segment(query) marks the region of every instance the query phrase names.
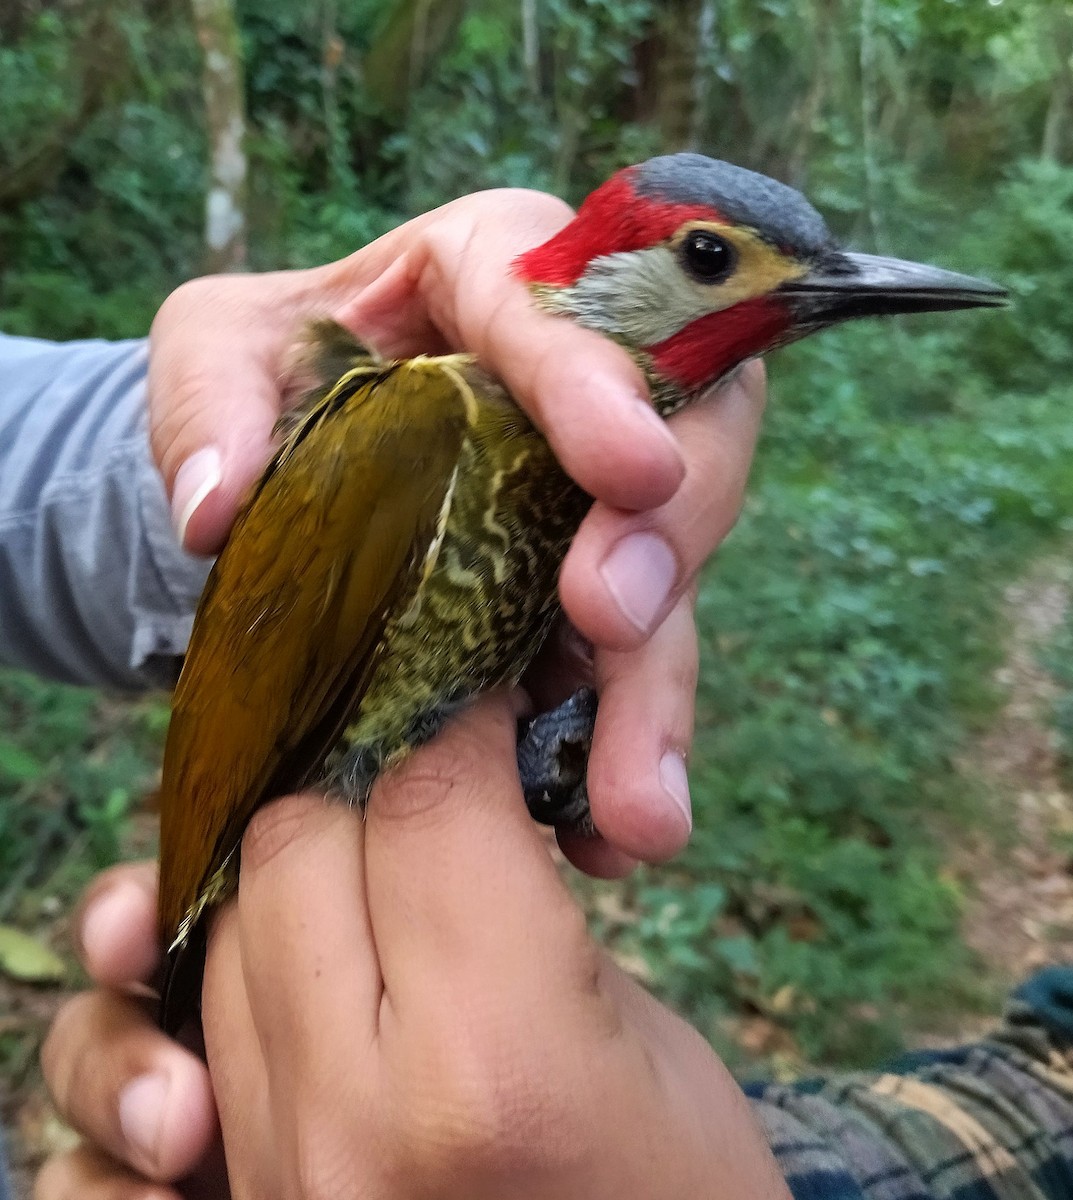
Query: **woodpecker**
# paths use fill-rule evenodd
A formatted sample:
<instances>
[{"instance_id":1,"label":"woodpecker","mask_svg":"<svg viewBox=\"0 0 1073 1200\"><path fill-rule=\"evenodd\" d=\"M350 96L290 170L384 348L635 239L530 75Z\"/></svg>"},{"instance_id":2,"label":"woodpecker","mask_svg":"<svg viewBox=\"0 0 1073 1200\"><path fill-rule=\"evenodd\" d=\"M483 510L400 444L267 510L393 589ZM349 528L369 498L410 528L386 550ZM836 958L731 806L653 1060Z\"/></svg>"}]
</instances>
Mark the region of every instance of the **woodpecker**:
<instances>
[{"instance_id":1,"label":"woodpecker","mask_svg":"<svg viewBox=\"0 0 1073 1200\"><path fill-rule=\"evenodd\" d=\"M318 383L280 429L281 446L245 503L205 588L175 696L164 758L161 797L160 936L169 958L161 1019L175 1029L196 1004L204 955L204 923L209 910L236 890L240 839L255 809L272 797L319 783L362 805L377 774L434 735L451 712L484 689L517 683L558 616L557 573L591 499L562 472L547 443L499 383L468 354L382 361L331 322L319 322L311 332L311 361ZM538 306L611 338L629 352L645 374L656 411L667 417L709 390L747 360L849 318L1002 305L1006 293L994 284L928 266L841 250L814 208L797 191L764 176L698 155L677 153L621 170L588 197L571 223L513 265ZM544 819L585 824L584 788L552 796L563 736L585 747L594 712L583 696L561 718L566 734L539 722L522 755L528 800Z\"/></svg>"}]
</instances>

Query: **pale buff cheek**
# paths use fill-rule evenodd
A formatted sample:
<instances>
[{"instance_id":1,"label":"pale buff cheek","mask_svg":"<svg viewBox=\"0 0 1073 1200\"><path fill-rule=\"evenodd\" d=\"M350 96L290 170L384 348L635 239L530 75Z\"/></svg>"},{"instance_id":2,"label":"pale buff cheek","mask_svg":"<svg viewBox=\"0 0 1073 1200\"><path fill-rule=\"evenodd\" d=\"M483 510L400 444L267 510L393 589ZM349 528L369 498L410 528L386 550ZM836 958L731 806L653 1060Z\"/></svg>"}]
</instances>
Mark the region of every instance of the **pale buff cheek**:
<instances>
[{"instance_id":1,"label":"pale buff cheek","mask_svg":"<svg viewBox=\"0 0 1073 1200\"><path fill-rule=\"evenodd\" d=\"M710 311L711 297L697 292L684 275L672 251L665 245L650 249L609 255L594 261L575 286L568 291L569 310L579 323L604 333L616 335L633 345L650 345L662 341L690 322Z\"/></svg>"},{"instance_id":2,"label":"pale buff cheek","mask_svg":"<svg viewBox=\"0 0 1073 1200\"><path fill-rule=\"evenodd\" d=\"M787 258L758 238L742 230L712 225L735 246L739 265L731 277L721 284L705 285L690 278L682 268L676 241L637 251L612 254L596 259L574 286L540 298L552 310L572 316L578 323L636 346L657 345L697 319L755 297L768 294L783 283L806 272L805 266Z\"/></svg>"}]
</instances>

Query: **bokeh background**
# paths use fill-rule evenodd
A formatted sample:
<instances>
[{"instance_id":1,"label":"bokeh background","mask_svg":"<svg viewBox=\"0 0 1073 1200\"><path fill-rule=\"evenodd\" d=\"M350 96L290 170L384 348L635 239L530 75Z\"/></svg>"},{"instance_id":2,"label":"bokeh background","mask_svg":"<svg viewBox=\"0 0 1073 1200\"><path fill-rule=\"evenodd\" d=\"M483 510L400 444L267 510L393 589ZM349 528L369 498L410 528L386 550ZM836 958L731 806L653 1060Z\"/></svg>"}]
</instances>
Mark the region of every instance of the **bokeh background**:
<instances>
[{"instance_id":1,"label":"bokeh background","mask_svg":"<svg viewBox=\"0 0 1073 1200\"><path fill-rule=\"evenodd\" d=\"M926 259L1004 281L1017 301L1009 314L957 315L846 329L780 354L771 363L772 399L750 499L738 530L705 575L699 602L703 665L692 777L697 833L681 860L614 886L577 883L598 934L645 982L692 1018L739 1069L792 1073L871 1060L901 1047L976 1032L1010 980L1039 962L1073 957L1073 469L1073 4L1064 0L354 0L1 0L0 18L0 329L50 338L141 336L168 290L207 269L295 267L335 259L417 212L470 190L507 184L546 188L576 202L612 169L662 151L693 148L769 172L804 189L855 248ZM0 673L0 1103L24 1165L64 1138L37 1087L36 1049L50 1012L78 979L63 934L64 915L93 870L153 844L140 797L152 788L167 718L166 696L132 700L59 687ZM234 236L210 249L205 233L212 151L241 119L248 178L234 190Z\"/></svg>"}]
</instances>

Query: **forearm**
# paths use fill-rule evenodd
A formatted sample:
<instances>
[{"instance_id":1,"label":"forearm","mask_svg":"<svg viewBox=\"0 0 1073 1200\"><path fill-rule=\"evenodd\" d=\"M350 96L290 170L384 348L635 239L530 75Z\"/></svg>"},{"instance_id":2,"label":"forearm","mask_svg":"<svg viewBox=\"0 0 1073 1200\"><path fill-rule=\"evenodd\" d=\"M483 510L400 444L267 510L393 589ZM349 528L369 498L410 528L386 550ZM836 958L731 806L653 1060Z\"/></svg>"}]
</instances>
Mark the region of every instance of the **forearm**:
<instances>
[{"instance_id":1,"label":"forearm","mask_svg":"<svg viewBox=\"0 0 1073 1200\"><path fill-rule=\"evenodd\" d=\"M944 1051L920 1053L882 1073L861 1072L793 1086L766 1085L749 1089L755 1109L794 1197L850 1200L923 1200L927 1197L967 1200L1066 1200L1073 1177L1073 969L1050 968L1020 990L997 1034L980 1042Z\"/></svg>"},{"instance_id":2,"label":"forearm","mask_svg":"<svg viewBox=\"0 0 1073 1200\"><path fill-rule=\"evenodd\" d=\"M134 688L167 684L184 649L207 564L181 553L172 532L165 492L150 456L145 399L146 349L144 341L56 343L0 336L0 661L60 680Z\"/></svg>"}]
</instances>

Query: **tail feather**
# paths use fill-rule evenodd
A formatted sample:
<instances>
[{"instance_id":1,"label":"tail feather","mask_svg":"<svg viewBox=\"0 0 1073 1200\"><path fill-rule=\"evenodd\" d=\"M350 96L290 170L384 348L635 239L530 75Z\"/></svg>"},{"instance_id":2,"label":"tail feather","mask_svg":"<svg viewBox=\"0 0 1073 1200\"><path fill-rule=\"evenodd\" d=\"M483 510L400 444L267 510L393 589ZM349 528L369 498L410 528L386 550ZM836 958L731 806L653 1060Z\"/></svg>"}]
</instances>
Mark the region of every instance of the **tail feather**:
<instances>
[{"instance_id":1,"label":"tail feather","mask_svg":"<svg viewBox=\"0 0 1073 1200\"><path fill-rule=\"evenodd\" d=\"M186 937L171 948L166 955L161 993L159 1021L164 1033L174 1037L188 1020L200 1018L201 990L207 951L206 921L202 919L193 924Z\"/></svg>"},{"instance_id":2,"label":"tail feather","mask_svg":"<svg viewBox=\"0 0 1073 1200\"><path fill-rule=\"evenodd\" d=\"M380 362L379 357L338 322L325 318L309 322L297 348L292 367L292 389L298 393L297 403L290 405L277 422L276 432L286 439L309 412L317 408L335 388L341 379L356 368L367 368Z\"/></svg>"},{"instance_id":3,"label":"tail feather","mask_svg":"<svg viewBox=\"0 0 1073 1200\"><path fill-rule=\"evenodd\" d=\"M355 360L377 362L379 357L361 342L345 327L332 319L317 319L308 324L306 335L306 362L320 383L331 386L356 365Z\"/></svg>"}]
</instances>

